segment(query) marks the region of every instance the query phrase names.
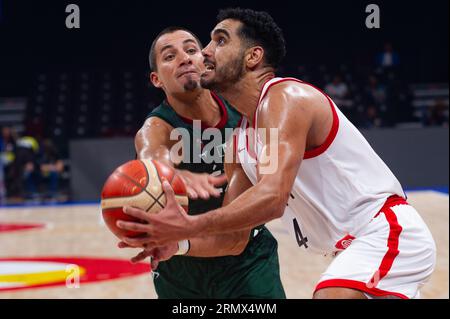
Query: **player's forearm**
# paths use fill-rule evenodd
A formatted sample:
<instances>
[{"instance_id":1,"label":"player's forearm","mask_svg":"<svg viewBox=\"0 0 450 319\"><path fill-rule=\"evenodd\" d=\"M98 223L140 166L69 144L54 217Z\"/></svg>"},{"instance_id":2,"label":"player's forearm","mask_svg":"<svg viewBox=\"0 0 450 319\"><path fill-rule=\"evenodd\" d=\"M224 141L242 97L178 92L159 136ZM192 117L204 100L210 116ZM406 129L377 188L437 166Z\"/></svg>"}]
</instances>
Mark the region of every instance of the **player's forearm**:
<instances>
[{"instance_id":1,"label":"player's forearm","mask_svg":"<svg viewBox=\"0 0 450 319\"><path fill-rule=\"evenodd\" d=\"M250 233L250 229L240 231L193 238L190 241L190 248L189 255L191 256L204 257L211 257L231 255L238 255L242 253L248 244ZM225 169L229 182L222 205L225 206L229 204L252 186L252 185L240 167L236 165L225 165Z\"/></svg>"},{"instance_id":2,"label":"player's forearm","mask_svg":"<svg viewBox=\"0 0 450 319\"><path fill-rule=\"evenodd\" d=\"M203 257L213 257L233 255L238 255L242 253L248 243L250 232L247 230L242 231L231 233L215 235L202 237L198 237L190 239L190 248L188 256Z\"/></svg>"},{"instance_id":3,"label":"player's forearm","mask_svg":"<svg viewBox=\"0 0 450 319\"><path fill-rule=\"evenodd\" d=\"M198 232L198 234L205 235L221 234L229 232L233 232L243 230L248 230L254 227L268 222L274 219L281 217L285 208L289 194L280 193L280 189L274 191L274 187L268 183L258 183L243 193L228 205L201 215L195 216L195 228Z\"/></svg>"}]
</instances>

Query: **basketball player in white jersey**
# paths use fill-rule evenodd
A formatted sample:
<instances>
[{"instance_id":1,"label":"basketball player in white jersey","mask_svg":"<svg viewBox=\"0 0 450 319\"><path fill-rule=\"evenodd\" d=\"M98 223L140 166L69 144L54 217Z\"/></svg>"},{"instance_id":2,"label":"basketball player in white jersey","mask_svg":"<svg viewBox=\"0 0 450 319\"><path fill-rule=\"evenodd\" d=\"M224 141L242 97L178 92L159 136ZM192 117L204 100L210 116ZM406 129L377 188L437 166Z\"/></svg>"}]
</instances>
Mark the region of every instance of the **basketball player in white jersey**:
<instances>
[{"instance_id":1,"label":"basketball player in white jersey","mask_svg":"<svg viewBox=\"0 0 450 319\"><path fill-rule=\"evenodd\" d=\"M282 217L293 238L301 249L335 256L334 260L322 275L314 292L314 298L419 298L419 288L428 280L435 266L436 249L432 235L416 210L408 204L400 183L359 132L346 118L330 98L312 85L293 78L275 78L275 71L285 53L283 35L268 13L244 9L227 9L219 12L218 23L211 34L212 40L204 50L206 73L201 77L203 86L217 91L227 98L243 115L238 135L234 138L239 165L233 165L233 176L245 174L253 185L228 205L199 216L189 216L177 204L167 183L163 185L168 197L167 207L158 214L147 216L141 211L127 207L124 212L145 220L150 224L132 230L146 231L151 239L146 242L147 247L170 245L179 240L209 236L245 229ZM267 162L273 160L273 154L267 155L274 139L262 137L259 132L252 137L246 134L248 127L258 129L276 128L278 132L276 156L277 168L275 173L267 173ZM197 241L191 249L200 250L213 241Z\"/></svg>"}]
</instances>

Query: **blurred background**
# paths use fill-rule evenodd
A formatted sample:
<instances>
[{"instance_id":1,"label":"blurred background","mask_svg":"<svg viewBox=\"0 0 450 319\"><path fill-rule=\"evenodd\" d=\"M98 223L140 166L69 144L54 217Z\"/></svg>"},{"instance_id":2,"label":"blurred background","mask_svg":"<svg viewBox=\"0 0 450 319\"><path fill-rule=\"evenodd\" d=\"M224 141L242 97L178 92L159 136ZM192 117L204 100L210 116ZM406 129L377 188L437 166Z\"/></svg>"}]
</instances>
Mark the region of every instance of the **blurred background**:
<instances>
[{"instance_id":1,"label":"blurred background","mask_svg":"<svg viewBox=\"0 0 450 319\"><path fill-rule=\"evenodd\" d=\"M66 29L66 8L70 1L0 1L0 148L1 152L0 187L1 201L6 204L97 200L102 182L118 164L134 157L132 139L151 109L160 103L163 95L149 84L148 53L152 40L165 26L178 25L192 29L206 45L219 7L239 6L268 11L284 31L287 42L287 55L278 75L296 77L324 89L354 124L360 129L406 187L448 187L448 116L449 100L448 77L448 1L436 0L426 4L412 4L396 1L377 1L381 15L380 29L367 29L366 24L366 1L282 3L247 1L184 2L104 1L75 1L80 9L80 29Z\"/></svg>"}]
</instances>

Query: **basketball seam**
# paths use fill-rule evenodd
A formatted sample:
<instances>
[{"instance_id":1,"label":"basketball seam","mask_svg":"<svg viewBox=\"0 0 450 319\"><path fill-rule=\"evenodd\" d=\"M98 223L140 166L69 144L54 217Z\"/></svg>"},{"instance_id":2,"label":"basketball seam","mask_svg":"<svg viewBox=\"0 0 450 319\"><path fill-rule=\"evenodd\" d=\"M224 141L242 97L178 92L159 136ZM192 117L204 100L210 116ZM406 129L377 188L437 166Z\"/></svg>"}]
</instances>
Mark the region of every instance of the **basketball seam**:
<instances>
[{"instance_id":1,"label":"basketball seam","mask_svg":"<svg viewBox=\"0 0 450 319\"><path fill-rule=\"evenodd\" d=\"M154 162L152 159L152 162L154 166L157 172L157 174L156 174L162 186L162 181L159 175L159 172L156 165L153 162ZM174 172L174 173L170 181L169 182L172 187L172 182L174 178L176 173L175 168L173 168Z\"/></svg>"},{"instance_id":2,"label":"basketball seam","mask_svg":"<svg viewBox=\"0 0 450 319\"><path fill-rule=\"evenodd\" d=\"M148 174L147 168L145 164L142 160L139 160L140 163L144 166L146 175L146 185L142 188L146 189L150 181L149 176L149 172Z\"/></svg>"},{"instance_id":3,"label":"basketball seam","mask_svg":"<svg viewBox=\"0 0 450 319\"><path fill-rule=\"evenodd\" d=\"M164 192L160 194L150 206L146 211L147 213L155 204L159 204L163 209L164 207L159 201L159 200L164 193Z\"/></svg>"},{"instance_id":4,"label":"basketball seam","mask_svg":"<svg viewBox=\"0 0 450 319\"><path fill-rule=\"evenodd\" d=\"M118 172L117 173L117 174L127 179L137 186L140 187L142 191L143 191L153 198L153 200L157 201L157 198L155 197L149 192L139 184L128 176L122 173Z\"/></svg>"},{"instance_id":5,"label":"basketball seam","mask_svg":"<svg viewBox=\"0 0 450 319\"><path fill-rule=\"evenodd\" d=\"M155 167L155 168L157 172L157 174L156 174L162 186L162 181L159 175L159 172L156 165L153 163L154 167ZM173 179L175 178L176 172L175 168L172 169L174 169L174 173L170 181L168 181L171 187L173 187L172 184ZM161 191L163 192L159 195L158 196L158 200L164 193L164 191ZM158 202L158 204L160 204L163 209L165 207ZM149 210L151 208L150 206ZM152 159L152 163L153 161Z\"/></svg>"},{"instance_id":6,"label":"basketball seam","mask_svg":"<svg viewBox=\"0 0 450 319\"><path fill-rule=\"evenodd\" d=\"M159 201L159 200L164 193L164 191L162 191L162 193L158 195L158 196L155 200L146 211L147 213L156 203L158 204L162 207L160 208L164 208L164 207ZM153 160L151 160L152 164L156 171L156 175L162 187L162 181L160 177L158 167L160 166L155 165L155 161ZM169 182L172 187L172 182L174 178L176 173L175 168L173 168L174 170L173 176Z\"/></svg>"},{"instance_id":7,"label":"basketball seam","mask_svg":"<svg viewBox=\"0 0 450 319\"><path fill-rule=\"evenodd\" d=\"M140 183L136 184L135 181L129 178L126 178L133 182L136 186L139 186L142 190L146 191L145 190L149 183L149 175L146 167L144 162L141 160L137 160L144 166L145 170L144 169L146 176L146 185L142 187L142 185L138 184ZM128 177L128 176L121 172L114 172L113 175L116 174L120 175L121 176ZM113 197L109 197L106 199L115 198L120 198L124 196L111 196Z\"/></svg>"}]
</instances>

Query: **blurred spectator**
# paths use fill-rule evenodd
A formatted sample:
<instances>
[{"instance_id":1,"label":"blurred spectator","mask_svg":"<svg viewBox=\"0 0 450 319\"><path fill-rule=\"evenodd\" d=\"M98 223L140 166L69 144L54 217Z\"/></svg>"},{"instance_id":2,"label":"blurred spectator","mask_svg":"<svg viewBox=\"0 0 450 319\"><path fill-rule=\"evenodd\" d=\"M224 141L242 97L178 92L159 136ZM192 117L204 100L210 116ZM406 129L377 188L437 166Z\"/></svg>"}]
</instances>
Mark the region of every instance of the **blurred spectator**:
<instances>
[{"instance_id":1,"label":"blurred spectator","mask_svg":"<svg viewBox=\"0 0 450 319\"><path fill-rule=\"evenodd\" d=\"M333 100L336 104L351 121L354 116L355 111L353 108L354 102L350 95L350 91L348 86L342 79L341 75L335 75L332 82L325 86L325 91Z\"/></svg>"},{"instance_id":2,"label":"blurred spectator","mask_svg":"<svg viewBox=\"0 0 450 319\"><path fill-rule=\"evenodd\" d=\"M448 126L448 118L446 114L446 111L448 108L444 100L440 100L436 101L436 102L430 109L428 113L428 115L425 121L425 124L431 126Z\"/></svg>"},{"instance_id":3,"label":"blurred spectator","mask_svg":"<svg viewBox=\"0 0 450 319\"><path fill-rule=\"evenodd\" d=\"M411 89L409 85L404 81L400 78L394 78L396 79L390 80L386 83L387 93L387 101L386 99L387 110L385 116L383 117L385 124L391 125L395 125L399 123L412 122L414 121L414 107L412 102L413 94Z\"/></svg>"},{"instance_id":4,"label":"blurred spectator","mask_svg":"<svg viewBox=\"0 0 450 319\"><path fill-rule=\"evenodd\" d=\"M382 120L379 115L378 111L375 105L369 105L366 110L365 115L365 117L360 124L361 127L365 128L369 128L380 127L384 124Z\"/></svg>"},{"instance_id":5,"label":"blurred spectator","mask_svg":"<svg viewBox=\"0 0 450 319\"><path fill-rule=\"evenodd\" d=\"M5 167L9 165L14 161L15 155L14 156L16 145L17 135L14 129L6 126L2 127L1 131L0 142L2 146L2 159L5 166Z\"/></svg>"},{"instance_id":6,"label":"blurred spectator","mask_svg":"<svg viewBox=\"0 0 450 319\"><path fill-rule=\"evenodd\" d=\"M366 104L369 105L373 104L377 109L383 113L387 112L387 104L386 106L387 98L387 90L385 85L380 83L375 76L371 75L368 80L368 83L364 91L365 94Z\"/></svg>"},{"instance_id":7,"label":"blurred spectator","mask_svg":"<svg viewBox=\"0 0 450 319\"><path fill-rule=\"evenodd\" d=\"M13 174L16 178L12 181L11 190L12 196L24 197L28 199L36 200L39 198L37 186L38 185L39 173L37 169L37 156L39 149L39 145L36 139L30 136L25 136L17 139L16 150L16 154L13 166Z\"/></svg>"},{"instance_id":8,"label":"blurred spectator","mask_svg":"<svg viewBox=\"0 0 450 319\"><path fill-rule=\"evenodd\" d=\"M398 66L400 62L399 56L397 52L394 51L391 43L385 43L384 50L384 51L377 56L377 64L379 67L386 68L393 68Z\"/></svg>"},{"instance_id":9,"label":"blurred spectator","mask_svg":"<svg viewBox=\"0 0 450 319\"><path fill-rule=\"evenodd\" d=\"M333 81L325 86L325 91L335 102L338 106L350 106L352 101L348 98L350 97L348 85L342 80L341 76L338 75L334 76Z\"/></svg>"},{"instance_id":10,"label":"blurred spectator","mask_svg":"<svg viewBox=\"0 0 450 319\"><path fill-rule=\"evenodd\" d=\"M4 175L3 163L3 159L4 158L0 157L0 205L2 205L5 203L6 197L6 193ZM3 152L3 141L0 137L0 154L4 153Z\"/></svg>"},{"instance_id":11,"label":"blurred spectator","mask_svg":"<svg viewBox=\"0 0 450 319\"><path fill-rule=\"evenodd\" d=\"M15 155L17 135L14 129L6 126L1 128L0 143L0 162L2 162L3 171L2 169L4 184L4 193L5 191L7 196L10 192L10 185L13 180L17 178L14 175L13 168L13 164L15 159Z\"/></svg>"},{"instance_id":12,"label":"blurred spectator","mask_svg":"<svg viewBox=\"0 0 450 319\"><path fill-rule=\"evenodd\" d=\"M371 98L373 101L379 105L383 105L386 101L387 96L386 89L385 85L380 83L379 82L377 78L375 76L371 75L368 79L368 84L366 88L366 92L369 98Z\"/></svg>"},{"instance_id":13,"label":"blurred spectator","mask_svg":"<svg viewBox=\"0 0 450 319\"><path fill-rule=\"evenodd\" d=\"M333 78L333 79L332 83L327 84L324 91L334 99L343 99L347 97L349 92L348 86L343 82L341 76L337 75Z\"/></svg>"},{"instance_id":14,"label":"blurred spectator","mask_svg":"<svg viewBox=\"0 0 450 319\"><path fill-rule=\"evenodd\" d=\"M45 197L49 198L51 200L56 200L57 196L59 181L61 175L64 169L64 165L56 148L52 141L49 139L45 139L42 144L41 151L39 158L40 169L41 173L42 180L46 186L46 191L47 193Z\"/></svg>"}]
</instances>

